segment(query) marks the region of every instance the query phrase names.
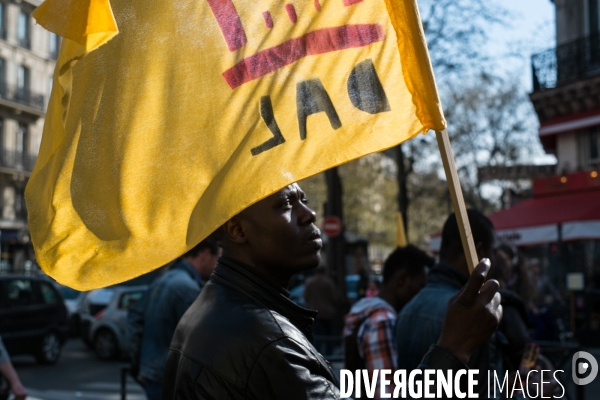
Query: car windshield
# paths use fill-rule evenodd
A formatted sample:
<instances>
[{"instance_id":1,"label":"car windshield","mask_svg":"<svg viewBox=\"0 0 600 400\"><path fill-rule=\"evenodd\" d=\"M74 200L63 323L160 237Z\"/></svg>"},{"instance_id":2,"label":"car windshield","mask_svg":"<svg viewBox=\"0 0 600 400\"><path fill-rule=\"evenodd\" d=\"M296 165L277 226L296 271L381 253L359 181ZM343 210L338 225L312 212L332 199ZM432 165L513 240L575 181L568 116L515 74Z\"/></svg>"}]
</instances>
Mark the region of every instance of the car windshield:
<instances>
[{"instance_id":1,"label":"car windshield","mask_svg":"<svg viewBox=\"0 0 600 400\"><path fill-rule=\"evenodd\" d=\"M77 298L79 296L80 292L69 287L65 286L58 286L57 288L60 293L64 299L68 300L72 300Z\"/></svg>"},{"instance_id":2,"label":"car windshield","mask_svg":"<svg viewBox=\"0 0 600 400\"><path fill-rule=\"evenodd\" d=\"M99 289L92 291L89 295L87 299L89 303L102 304L109 304L113 297L115 292L113 289L109 289L103 288L104 289Z\"/></svg>"}]
</instances>

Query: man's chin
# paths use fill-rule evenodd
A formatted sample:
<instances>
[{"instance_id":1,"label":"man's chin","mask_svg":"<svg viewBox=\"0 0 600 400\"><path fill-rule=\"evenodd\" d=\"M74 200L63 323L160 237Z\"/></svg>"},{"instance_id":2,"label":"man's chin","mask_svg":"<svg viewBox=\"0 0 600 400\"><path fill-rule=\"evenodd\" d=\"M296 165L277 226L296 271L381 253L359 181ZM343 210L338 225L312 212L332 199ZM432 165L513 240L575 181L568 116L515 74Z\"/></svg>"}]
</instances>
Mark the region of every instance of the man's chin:
<instances>
[{"instance_id":1,"label":"man's chin","mask_svg":"<svg viewBox=\"0 0 600 400\"><path fill-rule=\"evenodd\" d=\"M314 269L316 268L320 265L321 261L321 254L319 249L316 253L310 256L305 258L302 263L300 263L298 270L298 272L303 271Z\"/></svg>"}]
</instances>

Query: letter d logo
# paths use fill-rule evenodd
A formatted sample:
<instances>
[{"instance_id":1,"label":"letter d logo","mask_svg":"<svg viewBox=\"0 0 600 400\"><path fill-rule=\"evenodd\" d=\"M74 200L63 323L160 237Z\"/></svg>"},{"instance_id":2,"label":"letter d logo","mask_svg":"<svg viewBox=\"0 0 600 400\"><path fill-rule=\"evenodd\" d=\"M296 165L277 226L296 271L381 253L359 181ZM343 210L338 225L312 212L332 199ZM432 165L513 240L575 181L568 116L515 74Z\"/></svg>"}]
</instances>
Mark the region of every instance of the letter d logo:
<instances>
[{"instance_id":1,"label":"letter d logo","mask_svg":"<svg viewBox=\"0 0 600 400\"><path fill-rule=\"evenodd\" d=\"M580 351L575 353L572 359L572 376L575 384L580 385L586 385L592 382L596 377L598 373L598 364L596 359L589 353L582 351ZM578 374L582 375L586 373L590 369L590 374L585 378L579 378ZM581 359L584 359L588 362L577 363Z\"/></svg>"}]
</instances>

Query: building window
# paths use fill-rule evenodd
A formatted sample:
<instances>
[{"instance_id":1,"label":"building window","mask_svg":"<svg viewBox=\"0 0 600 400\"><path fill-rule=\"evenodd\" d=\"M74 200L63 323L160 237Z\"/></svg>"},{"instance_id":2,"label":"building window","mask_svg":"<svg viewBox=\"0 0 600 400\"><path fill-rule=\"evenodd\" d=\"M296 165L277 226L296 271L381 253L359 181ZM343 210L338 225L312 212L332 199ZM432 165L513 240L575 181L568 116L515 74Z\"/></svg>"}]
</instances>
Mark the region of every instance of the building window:
<instances>
[{"instance_id":1,"label":"building window","mask_svg":"<svg viewBox=\"0 0 600 400\"><path fill-rule=\"evenodd\" d=\"M583 132L579 136L579 151L581 163L581 167L584 169L591 169L600 167L600 127L595 127L591 129Z\"/></svg>"},{"instance_id":2,"label":"building window","mask_svg":"<svg viewBox=\"0 0 600 400\"><path fill-rule=\"evenodd\" d=\"M0 118L0 165L3 166L9 166L7 163L7 156L5 146L5 142L4 123L4 119Z\"/></svg>"},{"instance_id":3,"label":"building window","mask_svg":"<svg viewBox=\"0 0 600 400\"><path fill-rule=\"evenodd\" d=\"M28 159L27 149L28 139L28 125L24 123L19 123L16 135L15 152L15 158L16 163L15 167L19 169L23 169L28 167L27 161Z\"/></svg>"},{"instance_id":4,"label":"building window","mask_svg":"<svg viewBox=\"0 0 600 400\"><path fill-rule=\"evenodd\" d=\"M6 63L4 59L0 57L0 96L5 98L6 96Z\"/></svg>"},{"instance_id":5,"label":"building window","mask_svg":"<svg viewBox=\"0 0 600 400\"><path fill-rule=\"evenodd\" d=\"M589 136L589 150L590 148L589 155L590 161L597 164L600 163L600 133L596 130L591 132Z\"/></svg>"},{"instance_id":6,"label":"building window","mask_svg":"<svg viewBox=\"0 0 600 400\"><path fill-rule=\"evenodd\" d=\"M6 25L5 18L6 6L4 3L0 2L0 38L5 40L6 38Z\"/></svg>"},{"instance_id":7,"label":"building window","mask_svg":"<svg viewBox=\"0 0 600 400\"><path fill-rule=\"evenodd\" d=\"M592 35L598 33L599 24L598 26L599 21L598 14L599 10L598 9L598 0L588 0L588 18L589 34Z\"/></svg>"},{"instance_id":8,"label":"building window","mask_svg":"<svg viewBox=\"0 0 600 400\"><path fill-rule=\"evenodd\" d=\"M25 13L24 11L20 11L18 18L17 35L19 44L21 47L30 48L30 29L29 14Z\"/></svg>"},{"instance_id":9,"label":"building window","mask_svg":"<svg viewBox=\"0 0 600 400\"><path fill-rule=\"evenodd\" d=\"M59 46L59 36L51 32L49 34L49 54L52 59L56 60L58 56Z\"/></svg>"},{"instance_id":10,"label":"building window","mask_svg":"<svg viewBox=\"0 0 600 400\"><path fill-rule=\"evenodd\" d=\"M30 72L28 68L22 65L19 65L17 71L17 88L20 93L24 93L29 91L30 77Z\"/></svg>"}]
</instances>

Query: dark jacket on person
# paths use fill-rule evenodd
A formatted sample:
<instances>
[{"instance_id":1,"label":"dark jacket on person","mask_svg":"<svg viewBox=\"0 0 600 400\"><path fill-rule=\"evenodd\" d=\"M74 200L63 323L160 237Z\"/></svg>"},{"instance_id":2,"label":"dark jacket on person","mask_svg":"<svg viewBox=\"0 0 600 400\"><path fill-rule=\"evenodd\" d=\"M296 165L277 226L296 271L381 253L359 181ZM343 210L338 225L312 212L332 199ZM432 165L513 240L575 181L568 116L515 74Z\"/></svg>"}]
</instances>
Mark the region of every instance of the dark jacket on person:
<instances>
[{"instance_id":1,"label":"dark jacket on person","mask_svg":"<svg viewBox=\"0 0 600 400\"><path fill-rule=\"evenodd\" d=\"M188 308L199 295L204 284L197 271L185 260L180 259L175 261L169 271L155 281L141 299L129 310L127 318L127 333L130 344L129 349L134 371L132 373L139 379L145 379L160 383L163 379L165 365L170 344L178 322Z\"/></svg>"},{"instance_id":2,"label":"dark jacket on person","mask_svg":"<svg viewBox=\"0 0 600 400\"><path fill-rule=\"evenodd\" d=\"M430 271L426 286L402 309L397 320L395 333L398 352L398 368L410 370L417 368L421 360L432 344L437 343L441 333L443 321L445 316L449 299L455 295L467 282L469 277L448 265L439 264ZM478 378L480 384L477 390L480 398L488 398L487 387L487 371L496 371L501 380L504 375L503 360L502 352L497 334L495 332L487 343L471 357L468 367L480 370Z\"/></svg>"},{"instance_id":3,"label":"dark jacket on person","mask_svg":"<svg viewBox=\"0 0 600 400\"><path fill-rule=\"evenodd\" d=\"M287 291L259 274L255 269L232 260L221 258L210 280L198 298L182 318L175 333L167 361L163 392L163 399L256 399L265 400L336 399L340 397L337 379L329 364L315 349L311 343L312 327L316 312L301 307L292 302ZM424 361L423 368L457 369L466 368L464 364L435 345Z\"/></svg>"},{"instance_id":4,"label":"dark jacket on person","mask_svg":"<svg viewBox=\"0 0 600 400\"><path fill-rule=\"evenodd\" d=\"M518 370L523 354L527 344L532 341L529 331L534 325L530 322L525 304L520 296L512 290L500 289L500 293L502 297L503 317L500 323L499 330L503 334L506 339L503 348L506 369L510 371L514 371Z\"/></svg>"}]
</instances>

